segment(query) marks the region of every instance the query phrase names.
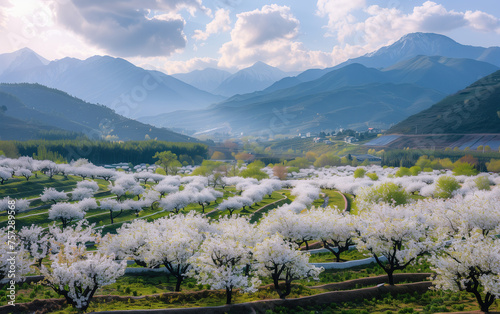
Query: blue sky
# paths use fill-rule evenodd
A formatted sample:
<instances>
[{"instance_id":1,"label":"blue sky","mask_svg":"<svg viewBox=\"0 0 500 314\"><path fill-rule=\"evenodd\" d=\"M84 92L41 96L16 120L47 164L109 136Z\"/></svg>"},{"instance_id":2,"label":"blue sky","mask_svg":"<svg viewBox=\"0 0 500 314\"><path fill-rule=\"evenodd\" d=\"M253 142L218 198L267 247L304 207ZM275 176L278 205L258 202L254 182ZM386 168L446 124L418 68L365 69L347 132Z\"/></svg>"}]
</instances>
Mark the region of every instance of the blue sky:
<instances>
[{"instance_id":1,"label":"blue sky","mask_svg":"<svg viewBox=\"0 0 500 314\"><path fill-rule=\"evenodd\" d=\"M209 1L193 0L0 0L0 53L11 52L26 46L34 50L47 59L52 60L68 56L83 59L96 54L122 57L137 65L160 70L170 74L211 67L217 67L231 71L246 67L259 60L287 71L299 71L314 67L319 68L331 66L390 44L409 32L433 32L446 35L463 44L483 46L500 46L500 7L497 0L436 0L432 1L412 0L327 0L305 1L215 0Z\"/></svg>"}]
</instances>

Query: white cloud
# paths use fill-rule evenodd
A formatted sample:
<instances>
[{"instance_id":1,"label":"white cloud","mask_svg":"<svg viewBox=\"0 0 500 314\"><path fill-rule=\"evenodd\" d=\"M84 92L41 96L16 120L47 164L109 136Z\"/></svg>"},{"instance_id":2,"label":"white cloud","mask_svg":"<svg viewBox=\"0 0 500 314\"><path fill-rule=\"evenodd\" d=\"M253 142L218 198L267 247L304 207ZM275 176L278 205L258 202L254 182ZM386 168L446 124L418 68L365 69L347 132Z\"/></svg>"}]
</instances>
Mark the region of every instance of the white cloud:
<instances>
[{"instance_id":1,"label":"white cloud","mask_svg":"<svg viewBox=\"0 0 500 314\"><path fill-rule=\"evenodd\" d=\"M480 11L474 11L459 12L452 10L448 10L442 5L429 0L419 6L415 6L410 13L405 13L395 7L388 8L375 5L362 8L366 4L361 0L354 0L350 1L340 0L336 1L330 0L317 0L318 14L328 17L327 36L336 36L339 44L334 47L333 52L339 59L356 57L368 52L374 51L382 46L392 43L407 33L418 32L430 32L443 33L464 27L468 27L476 30L483 31L499 30L499 20L495 17ZM350 13L363 8L363 12L369 16L363 21L357 21Z\"/></svg>"},{"instance_id":2,"label":"white cloud","mask_svg":"<svg viewBox=\"0 0 500 314\"><path fill-rule=\"evenodd\" d=\"M293 16L289 7L273 4L271 5L265 5L261 10L257 9L253 11L241 13L237 15L238 19L234 28L231 32L232 41L238 45L248 47L257 46L276 39L293 39L298 33L298 29L300 22Z\"/></svg>"},{"instance_id":3,"label":"white cloud","mask_svg":"<svg viewBox=\"0 0 500 314\"><path fill-rule=\"evenodd\" d=\"M357 11L366 7L366 0L317 0L317 14L320 16L328 16L328 26L329 32L327 32L327 36L333 36L336 32L342 41L348 35L352 34L353 30L350 25L357 20L352 13L353 11Z\"/></svg>"},{"instance_id":4,"label":"white cloud","mask_svg":"<svg viewBox=\"0 0 500 314\"><path fill-rule=\"evenodd\" d=\"M271 4L251 11L239 13L235 21L231 21L229 10L238 12L241 0L229 0L236 7L231 7L222 0L216 1L218 10L210 11L200 0L24 0L0 0L0 53L13 51L28 46L48 59L61 58L67 56L83 59L96 54L109 54L128 58L136 64L152 64L168 73L186 72L207 67L243 68L259 61L288 70L302 70L314 67L329 67L392 43L409 32L432 32L445 33L466 28L473 33L500 34L500 22L497 17L482 11L455 11L433 1L427 1L406 12L400 7L379 4L398 1L385 1L368 7L366 0L317 0L316 14L326 18L324 29L306 35L320 37L322 32L329 36L326 40L333 43L330 51L312 50L301 42L300 23L290 7ZM169 61L169 57L177 53L174 59L189 58L183 55L187 40L184 32L185 24L196 20L199 13L214 17L203 29L196 30L193 36L197 41L186 55L200 57L182 61ZM217 42L224 37L214 35L231 30L231 40L225 43ZM218 46L220 57L217 61L212 54L209 59L205 53L213 53Z\"/></svg>"},{"instance_id":5,"label":"white cloud","mask_svg":"<svg viewBox=\"0 0 500 314\"><path fill-rule=\"evenodd\" d=\"M117 56L127 57L140 56L144 57L167 56L185 47L186 43L186 37L183 32L185 21L178 12L185 9L193 16L197 10L210 14L211 12L201 4L201 0L114 0L100 1L78 0L67 0L62 2L56 0L54 3L57 14L57 21L66 28L83 37L86 42Z\"/></svg>"},{"instance_id":6,"label":"white cloud","mask_svg":"<svg viewBox=\"0 0 500 314\"><path fill-rule=\"evenodd\" d=\"M195 30L195 34L193 36L194 39L199 40L207 40L211 34L216 34L222 32L228 31L232 28L230 27L231 22L229 14L229 10L223 9L218 9L215 13L215 17L211 22L206 25L205 31L199 30Z\"/></svg>"},{"instance_id":7,"label":"white cloud","mask_svg":"<svg viewBox=\"0 0 500 314\"><path fill-rule=\"evenodd\" d=\"M333 36L338 40L330 52L309 50L298 40L300 23L293 15L288 6L267 5L260 9L238 14L234 28L231 32L231 41L223 44L219 51L221 55L219 67L246 67L259 60L286 70L301 70L313 67L327 67L335 65L350 58L357 57L392 43L408 33L417 32L430 32L443 33L464 27L471 28L478 31L500 30L499 21L496 17L480 11L456 12L432 1L427 1L407 13L402 11L397 7L383 7L379 5L366 6L366 0L318 0L316 15L328 17L326 36Z\"/></svg>"},{"instance_id":8,"label":"white cloud","mask_svg":"<svg viewBox=\"0 0 500 314\"><path fill-rule=\"evenodd\" d=\"M468 21L470 26L475 29L481 31L490 31L494 30L495 32L500 33L500 19L493 16L484 12L478 11L465 11L464 18Z\"/></svg>"},{"instance_id":9,"label":"white cloud","mask_svg":"<svg viewBox=\"0 0 500 314\"><path fill-rule=\"evenodd\" d=\"M166 73L170 74L181 73L185 73L190 72L194 70L199 70L204 69L208 67L217 68L218 60L213 58L204 57L202 58L193 58L186 61L166 61L162 68Z\"/></svg>"},{"instance_id":10,"label":"white cloud","mask_svg":"<svg viewBox=\"0 0 500 314\"><path fill-rule=\"evenodd\" d=\"M298 35L300 22L293 15L289 7L285 6L279 6L274 4L264 6L260 9L238 14L235 26L231 32L231 41L223 44L219 51L221 55L218 65L227 68L241 68L249 66L258 61L262 61L285 70L305 69L312 66L321 67L331 63L331 55L322 51L308 51L301 42L294 41Z\"/></svg>"},{"instance_id":11,"label":"white cloud","mask_svg":"<svg viewBox=\"0 0 500 314\"><path fill-rule=\"evenodd\" d=\"M51 59L61 58L69 56L73 57L84 58L88 57L93 54L103 54L104 51L94 47L90 47L82 41L80 37L60 28L56 22L56 17L53 10L53 3L49 1L31 0L23 1L2 1L2 21L4 25L0 32L0 53L11 52L25 47L29 47L46 58Z\"/></svg>"},{"instance_id":12,"label":"white cloud","mask_svg":"<svg viewBox=\"0 0 500 314\"><path fill-rule=\"evenodd\" d=\"M200 58L198 57L192 58L188 60L183 61L173 60L169 60L165 57L157 57L153 58L134 58L130 59L131 62L143 68L150 70L155 70L163 72L168 74L185 73L190 72L194 70L199 70L204 69L208 67L216 68L217 66L218 60L213 58L205 57Z\"/></svg>"}]
</instances>

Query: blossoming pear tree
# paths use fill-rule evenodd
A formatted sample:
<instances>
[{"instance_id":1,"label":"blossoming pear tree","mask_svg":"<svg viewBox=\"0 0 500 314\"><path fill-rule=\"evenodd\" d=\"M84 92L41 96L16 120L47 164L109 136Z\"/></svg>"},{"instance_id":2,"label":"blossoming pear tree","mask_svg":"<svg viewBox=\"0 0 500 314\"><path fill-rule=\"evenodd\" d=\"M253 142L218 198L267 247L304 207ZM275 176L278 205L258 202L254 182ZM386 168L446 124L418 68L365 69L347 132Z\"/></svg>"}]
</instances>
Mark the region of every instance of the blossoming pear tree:
<instances>
[{"instance_id":1,"label":"blossoming pear tree","mask_svg":"<svg viewBox=\"0 0 500 314\"><path fill-rule=\"evenodd\" d=\"M438 289L454 291L466 291L474 295L479 305L481 311L488 312L489 308L500 295L500 239L484 235L481 230L475 229L468 235L464 237L460 236L452 240L451 244L440 253L434 255L429 259L432 265L431 269L436 272L437 276L433 281L434 285Z\"/></svg>"},{"instance_id":2,"label":"blossoming pear tree","mask_svg":"<svg viewBox=\"0 0 500 314\"><path fill-rule=\"evenodd\" d=\"M247 264L251 263L251 256L248 248L242 243L233 238L215 234L210 234L201 246L199 252L189 259L192 266L189 275L197 280L199 284L209 284L211 289L226 289L226 304L230 304L232 300L232 294L233 290L239 288L246 292L254 292L260 283L258 278L246 275L244 269Z\"/></svg>"},{"instance_id":3,"label":"blossoming pear tree","mask_svg":"<svg viewBox=\"0 0 500 314\"><path fill-rule=\"evenodd\" d=\"M429 235L431 231L423 220L423 216L419 212L415 211L409 206L402 205L394 207L386 203L374 204L370 210L365 211L360 214L359 235L355 240L358 244L358 250L367 250L372 254L376 261L388 275L388 280L390 285L394 285L393 273L397 270L402 270L415 261L420 256L431 251L437 247L436 243L432 239ZM379 256L384 256L387 260L386 264L380 260Z\"/></svg>"},{"instance_id":4,"label":"blossoming pear tree","mask_svg":"<svg viewBox=\"0 0 500 314\"><path fill-rule=\"evenodd\" d=\"M285 299L291 292L291 281L309 277L319 280L319 274L324 270L309 263L309 253L302 252L298 250L298 246L294 242L285 241L278 233L271 237L265 239L261 242L256 244L253 252L253 256L257 263L256 268L256 274L266 277L271 277L276 291L281 299ZM279 283L280 280L284 280L285 284L283 290Z\"/></svg>"}]
</instances>

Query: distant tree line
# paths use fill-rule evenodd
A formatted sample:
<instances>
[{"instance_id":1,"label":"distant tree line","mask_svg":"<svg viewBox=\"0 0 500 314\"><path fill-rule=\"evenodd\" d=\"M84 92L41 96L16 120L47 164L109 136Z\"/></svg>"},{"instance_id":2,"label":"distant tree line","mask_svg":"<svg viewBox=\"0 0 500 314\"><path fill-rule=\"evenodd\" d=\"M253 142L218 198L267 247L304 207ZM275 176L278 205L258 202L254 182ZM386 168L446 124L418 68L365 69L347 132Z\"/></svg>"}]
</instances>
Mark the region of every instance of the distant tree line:
<instances>
[{"instance_id":1,"label":"distant tree line","mask_svg":"<svg viewBox=\"0 0 500 314\"><path fill-rule=\"evenodd\" d=\"M477 159L477 164L475 168L480 171L487 171L486 167L486 163L490 162L491 159L500 159L500 153L492 151L488 152L474 151L451 151L429 150L392 150L386 152L382 155L381 166L398 167L411 167L416 164L420 157L425 156L431 156L435 158L444 159L448 158L451 162L455 162L464 157L469 155Z\"/></svg>"},{"instance_id":2,"label":"distant tree line","mask_svg":"<svg viewBox=\"0 0 500 314\"><path fill-rule=\"evenodd\" d=\"M0 141L0 150L4 151L7 157L30 156L39 156L40 152L39 147L43 147L44 154L53 154L56 156L61 156L68 161L84 158L95 164L108 164L122 162L129 162L133 164L145 163L154 164L156 160L153 157L157 152L170 151L180 157L182 157L190 163L198 164L208 157L208 148L206 144L194 143L168 142L152 140L146 141L111 142L83 140L57 140L53 141L41 140L30 140L28 141Z\"/></svg>"}]
</instances>

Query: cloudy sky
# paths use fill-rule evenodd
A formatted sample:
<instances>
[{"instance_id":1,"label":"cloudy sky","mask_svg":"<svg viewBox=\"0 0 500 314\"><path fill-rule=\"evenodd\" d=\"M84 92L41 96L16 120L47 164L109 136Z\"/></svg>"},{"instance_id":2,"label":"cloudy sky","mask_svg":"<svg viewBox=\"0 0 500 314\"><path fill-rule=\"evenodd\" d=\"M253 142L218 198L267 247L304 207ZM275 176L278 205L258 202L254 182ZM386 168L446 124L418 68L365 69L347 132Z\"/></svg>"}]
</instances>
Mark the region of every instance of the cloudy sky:
<instances>
[{"instance_id":1,"label":"cloudy sky","mask_svg":"<svg viewBox=\"0 0 500 314\"><path fill-rule=\"evenodd\" d=\"M483 46L500 46L500 7L497 0L436 0L432 1L410 0L301 0L277 1L243 0L0 0L0 53L11 52L24 47L29 47L47 59L52 60L68 56L84 59L93 55L108 55L124 58L137 65L161 70L169 74L186 72L213 66L233 71L261 61L288 71L295 71L332 66L352 57L361 55L393 42L409 32L433 32L446 35L463 44Z\"/></svg>"}]
</instances>

